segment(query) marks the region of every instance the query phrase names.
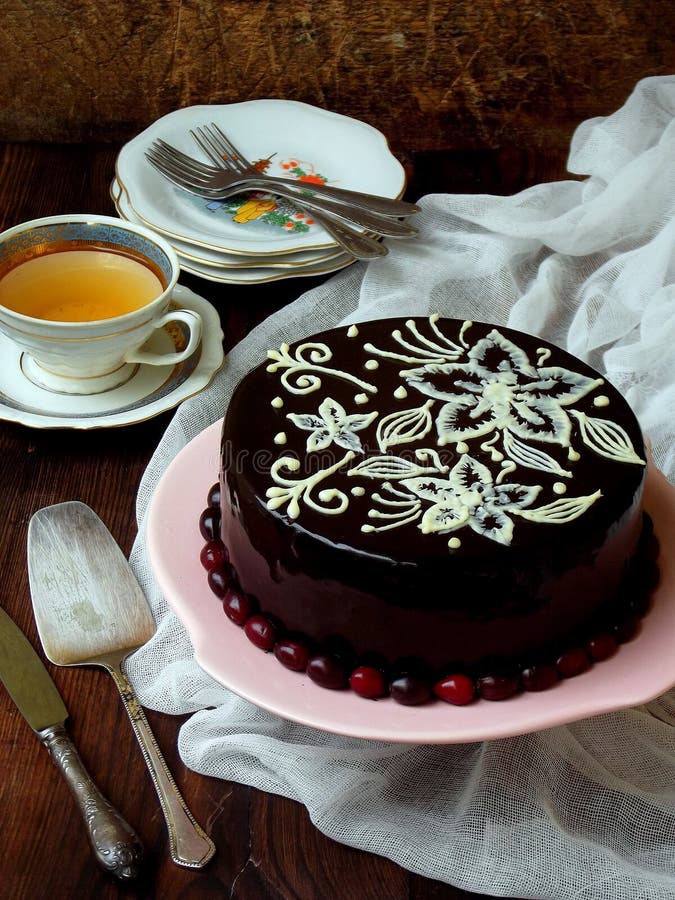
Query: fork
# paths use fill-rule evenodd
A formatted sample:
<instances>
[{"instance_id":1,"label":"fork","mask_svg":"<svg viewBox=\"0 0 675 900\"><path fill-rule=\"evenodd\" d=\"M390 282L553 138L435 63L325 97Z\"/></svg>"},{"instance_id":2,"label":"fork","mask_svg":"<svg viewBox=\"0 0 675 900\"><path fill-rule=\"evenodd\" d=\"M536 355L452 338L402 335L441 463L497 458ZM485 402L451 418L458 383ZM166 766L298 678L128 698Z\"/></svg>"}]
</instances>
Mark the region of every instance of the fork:
<instances>
[{"instance_id":1,"label":"fork","mask_svg":"<svg viewBox=\"0 0 675 900\"><path fill-rule=\"evenodd\" d=\"M241 177L272 185L283 186L292 190L306 198L324 198L342 202L357 208L391 217L406 217L421 210L419 206L396 198L392 198L350 190L322 183L299 182L293 179L268 175L246 159L215 122L198 130L208 131L210 139L218 156L216 173L222 167L223 157L228 157L237 165L232 167ZM156 143L167 149L175 149L159 138ZM213 175L213 167L202 165L202 169ZM185 154L177 152L185 159Z\"/></svg>"},{"instance_id":2,"label":"fork","mask_svg":"<svg viewBox=\"0 0 675 900\"><path fill-rule=\"evenodd\" d=\"M371 237L349 227L340 220L324 213L313 213L314 218L334 240L338 244L355 259L375 259L386 255L389 251L383 244ZM217 198L207 190L197 187L185 176L185 170L174 160L158 153L155 149L151 148L144 154L153 167L171 182L183 189L205 199L223 199L230 195L240 193L251 184L242 185L239 180L227 190L219 190Z\"/></svg>"},{"instance_id":3,"label":"fork","mask_svg":"<svg viewBox=\"0 0 675 900\"><path fill-rule=\"evenodd\" d=\"M172 174L176 183L185 188L213 200L223 199L231 194L251 189L263 189L267 192L289 199L299 206L316 214L326 213L357 225L376 234L400 237L409 237L417 234L417 229L399 219L323 197L319 198L291 187L294 183L286 179L280 179L271 186L263 179L253 179L247 174L242 174L239 161L218 151L215 144L200 129L200 133L190 132L200 147L213 162L215 167L206 165L158 139L146 152L146 157L156 168L163 167L165 175ZM221 184L229 185L226 189Z\"/></svg>"},{"instance_id":4,"label":"fork","mask_svg":"<svg viewBox=\"0 0 675 900\"><path fill-rule=\"evenodd\" d=\"M190 131L195 141L216 166L243 177L255 177L251 172L258 173L259 183L272 194L278 193L294 201L302 207L313 211L326 212L339 216L378 234L391 236L408 237L417 234L417 229L409 224L389 215L384 216L371 208L355 207L351 202L347 204L323 197L319 198L306 191L301 183L286 179L277 179L272 176L268 177L259 171L239 154L216 124L205 126Z\"/></svg>"}]
</instances>

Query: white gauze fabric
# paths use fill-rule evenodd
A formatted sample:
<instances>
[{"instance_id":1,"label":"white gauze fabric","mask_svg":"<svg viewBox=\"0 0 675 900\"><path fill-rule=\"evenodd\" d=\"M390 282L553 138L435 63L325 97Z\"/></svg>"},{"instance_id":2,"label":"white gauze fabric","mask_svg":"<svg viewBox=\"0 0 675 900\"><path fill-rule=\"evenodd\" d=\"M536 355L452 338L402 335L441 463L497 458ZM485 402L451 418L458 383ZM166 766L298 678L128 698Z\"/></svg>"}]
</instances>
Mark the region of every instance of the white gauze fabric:
<instances>
[{"instance_id":1,"label":"white gauze fabric","mask_svg":"<svg viewBox=\"0 0 675 900\"><path fill-rule=\"evenodd\" d=\"M213 385L178 409L143 478L138 497L139 536L131 559L159 623L155 637L129 661L128 671L143 704L171 714L193 713L180 729L179 750L186 765L199 772L281 794L305 804L317 828L334 839L390 858L410 870L472 890L499 896L589 900L675 899L675 691L648 705L524 736L470 745L433 746L389 744L344 738L285 721L235 696L206 675L195 662L188 635L160 596L149 567L143 535L146 511L156 483L170 461L202 429L223 415L236 382L280 343L343 323L383 317L431 314L490 321L544 336L602 370L629 400L650 440L656 464L675 482L675 80L674 76L642 80L619 112L583 123L573 136L568 169L580 178L535 186L512 197L433 194L422 198L418 239L389 243L389 256L368 264L355 264L268 319L232 351Z\"/></svg>"}]
</instances>

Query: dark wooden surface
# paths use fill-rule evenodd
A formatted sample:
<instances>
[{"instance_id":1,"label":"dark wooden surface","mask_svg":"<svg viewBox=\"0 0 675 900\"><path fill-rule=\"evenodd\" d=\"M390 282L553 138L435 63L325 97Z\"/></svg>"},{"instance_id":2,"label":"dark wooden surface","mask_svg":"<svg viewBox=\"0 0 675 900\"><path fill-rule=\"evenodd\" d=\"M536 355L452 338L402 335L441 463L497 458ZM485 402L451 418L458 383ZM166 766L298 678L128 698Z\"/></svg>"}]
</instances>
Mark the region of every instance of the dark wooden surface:
<instances>
[{"instance_id":1,"label":"dark wooden surface","mask_svg":"<svg viewBox=\"0 0 675 900\"><path fill-rule=\"evenodd\" d=\"M299 804L249 788L200 776L186 769L177 754L176 741L180 719L151 712L147 713L159 744L192 811L217 844L217 856L201 873L179 869L170 861L164 823L147 771L110 677L99 669L59 669L47 664L70 712L69 730L96 782L140 834L148 852L143 874L134 884L121 885L101 872L94 863L70 795L46 752L0 687L0 897L17 898L161 898L167 900L227 897L243 900L266 898L320 900L456 900L478 896L407 872L389 860L344 846L321 835ZM136 533L135 498L140 477L172 414L167 413L147 422L108 431L39 430L0 421L0 602L41 652L29 601L25 558L26 528L32 512L45 505L78 498L97 511L128 555ZM0 144L0 227L5 228L34 217L71 212L115 213L108 192L117 148L107 145L80 146ZM535 183L564 177L565 152L510 149L477 153L427 154L411 158L409 199L430 191L511 193ZM228 348L241 339L255 323L317 283L319 279L288 280L260 286L226 286L187 277L180 279L214 303L221 314Z\"/></svg>"}]
</instances>

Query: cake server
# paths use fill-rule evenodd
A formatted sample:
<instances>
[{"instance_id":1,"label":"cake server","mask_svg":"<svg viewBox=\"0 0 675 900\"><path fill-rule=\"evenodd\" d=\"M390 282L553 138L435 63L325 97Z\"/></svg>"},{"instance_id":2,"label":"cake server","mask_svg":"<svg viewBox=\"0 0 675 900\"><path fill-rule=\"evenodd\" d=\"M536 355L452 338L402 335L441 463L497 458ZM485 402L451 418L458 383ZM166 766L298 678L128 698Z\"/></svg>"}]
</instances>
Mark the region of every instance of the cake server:
<instances>
[{"instance_id":1,"label":"cake server","mask_svg":"<svg viewBox=\"0 0 675 900\"><path fill-rule=\"evenodd\" d=\"M143 852L140 840L132 829L101 793L87 771L65 728L68 712L54 682L28 639L4 609L0 608L0 678L20 712L48 750L54 763L65 780L77 804L85 824L89 841L97 861L103 869L123 880L136 877Z\"/></svg>"},{"instance_id":2,"label":"cake server","mask_svg":"<svg viewBox=\"0 0 675 900\"><path fill-rule=\"evenodd\" d=\"M155 624L145 597L123 553L99 517L85 503L67 502L39 509L31 518L28 531L28 569L35 617L46 656L57 665L96 665L108 670L118 688L138 740L160 802L168 829L171 857L177 865L199 869L210 860L216 848L190 813L162 756L141 706L123 669L124 659L154 635Z\"/></svg>"}]
</instances>

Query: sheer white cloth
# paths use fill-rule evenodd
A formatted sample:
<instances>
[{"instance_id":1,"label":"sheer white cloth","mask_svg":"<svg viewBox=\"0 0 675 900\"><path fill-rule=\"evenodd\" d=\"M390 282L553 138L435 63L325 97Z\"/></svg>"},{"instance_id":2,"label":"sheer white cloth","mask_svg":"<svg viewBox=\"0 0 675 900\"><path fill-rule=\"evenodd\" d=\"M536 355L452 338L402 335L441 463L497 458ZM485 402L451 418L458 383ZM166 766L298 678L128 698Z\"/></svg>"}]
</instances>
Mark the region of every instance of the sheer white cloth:
<instances>
[{"instance_id":1,"label":"sheer white cloth","mask_svg":"<svg viewBox=\"0 0 675 900\"><path fill-rule=\"evenodd\" d=\"M181 728L178 748L185 763L194 770L294 798L306 806L316 827L337 840L390 858L410 870L475 891L510 897L598 900L675 899L675 691L645 708L632 709L521 737L459 746L410 746L346 739L281 720L234 696L203 673L193 659L189 638L160 596L149 568L143 538L144 518L155 484L169 462L197 433L224 413L232 390L243 374L283 341L346 322L398 315L439 313L505 324L549 338L600 369L626 395L651 441L656 464L675 482L675 76L644 79L616 114L584 122L573 135L568 168L578 178L535 186L513 197L436 195L423 197L419 239L390 243L390 254L380 261L352 266L270 318L234 349L213 385L178 409L147 470L138 494L139 536L131 560L152 604L158 627L156 637L129 662L129 673L144 705L173 714L194 713Z\"/></svg>"}]
</instances>

